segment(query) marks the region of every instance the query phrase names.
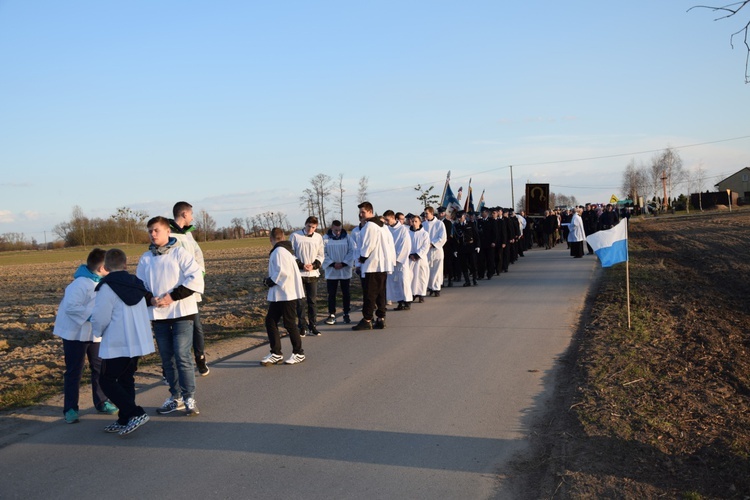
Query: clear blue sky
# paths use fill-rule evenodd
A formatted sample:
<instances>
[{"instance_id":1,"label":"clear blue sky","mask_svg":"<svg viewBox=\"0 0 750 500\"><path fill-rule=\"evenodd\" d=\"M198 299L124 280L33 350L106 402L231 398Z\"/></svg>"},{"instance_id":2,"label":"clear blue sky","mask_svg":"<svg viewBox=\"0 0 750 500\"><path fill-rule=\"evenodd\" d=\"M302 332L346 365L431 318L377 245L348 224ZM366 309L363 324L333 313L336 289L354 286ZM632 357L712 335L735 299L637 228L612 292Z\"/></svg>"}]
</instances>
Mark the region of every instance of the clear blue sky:
<instances>
[{"instance_id":1,"label":"clear blue sky","mask_svg":"<svg viewBox=\"0 0 750 500\"><path fill-rule=\"evenodd\" d=\"M723 141L749 135L750 86L744 84L745 51L741 43L730 49L729 35L744 25L748 16L716 22L710 10L685 11L697 2L677 0L613 2L589 1L276 1L91 1L0 0L0 233L21 232L40 240L78 204L89 217L106 217L122 206L168 216L173 202L184 199L213 216L220 225L268 210L285 212L294 226L305 220L298 199L314 174L345 175L347 220L355 220L358 178L369 176L369 197L377 210L418 211L415 188L418 183L441 192L449 169L454 191L471 181L477 198L484 188L488 205L511 205L509 165L513 165L516 201L522 195L526 181L550 183L552 191L575 196L580 201L606 201L620 190L622 172L630 159L648 164L655 151L676 146L687 169L702 164L709 176L703 189L750 164L750 138Z\"/></svg>"}]
</instances>

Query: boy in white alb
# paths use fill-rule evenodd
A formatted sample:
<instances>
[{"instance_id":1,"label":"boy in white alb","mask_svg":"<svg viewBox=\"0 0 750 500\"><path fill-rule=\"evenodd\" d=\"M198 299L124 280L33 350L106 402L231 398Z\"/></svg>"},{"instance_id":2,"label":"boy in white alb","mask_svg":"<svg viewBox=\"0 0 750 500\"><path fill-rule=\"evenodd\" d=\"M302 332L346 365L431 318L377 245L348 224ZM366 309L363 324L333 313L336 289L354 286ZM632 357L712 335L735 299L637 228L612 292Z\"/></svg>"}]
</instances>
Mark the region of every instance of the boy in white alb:
<instances>
[{"instance_id":1,"label":"boy in white alb","mask_svg":"<svg viewBox=\"0 0 750 500\"><path fill-rule=\"evenodd\" d=\"M148 421L149 417L142 407L135 405L135 375L140 357L155 352L147 304L154 296L146 290L142 281L126 271L127 261L125 253L119 249L111 249L106 253L104 264L109 274L101 280L96 289L95 305L91 320L94 336L101 337L100 354L102 361L101 385L105 393L119 408L118 420L104 428L105 432L117 433L121 436L129 434Z\"/></svg>"},{"instance_id":2,"label":"boy in white alb","mask_svg":"<svg viewBox=\"0 0 750 500\"><path fill-rule=\"evenodd\" d=\"M318 220L315 216L309 216L305 222L304 228L291 234L290 240L302 279L306 301L300 301L298 308L298 322L301 336L308 334L317 337L320 333L316 326L317 318L317 289L321 266L324 260L324 244L322 236L317 232Z\"/></svg>"},{"instance_id":3,"label":"boy in white alb","mask_svg":"<svg viewBox=\"0 0 750 500\"><path fill-rule=\"evenodd\" d=\"M279 228L272 228L269 239L273 247L269 255L268 276L264 280L264 285L269 288L267 299L269 304L265 322L271 352L261 360L261 366L267 366L284 362L281 347L280 336L278 325L279 320L283 319L283 323L289 334L293 349L293 353L284 363L289 364L296 364L306 361L297 324L297 302L305 297L300 273L291 243L285 240L285 236L283 230Z\"/></svg>"}]
</instances>

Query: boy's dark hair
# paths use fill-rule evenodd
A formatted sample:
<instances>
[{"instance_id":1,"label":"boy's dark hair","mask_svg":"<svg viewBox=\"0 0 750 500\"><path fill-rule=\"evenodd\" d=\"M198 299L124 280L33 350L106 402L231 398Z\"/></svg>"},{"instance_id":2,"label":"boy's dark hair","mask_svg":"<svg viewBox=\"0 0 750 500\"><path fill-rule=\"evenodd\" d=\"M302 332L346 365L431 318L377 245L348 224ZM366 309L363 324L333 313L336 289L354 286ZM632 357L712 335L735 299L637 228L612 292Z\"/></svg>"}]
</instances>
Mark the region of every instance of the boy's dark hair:
<instances>
[{"instance_id":1,"label":"boy's dark hair","mask_svg":"<svg viewBox=\"0 0 750 500\"><path fill-rule=\"evenodd\" d=\"M374 210L373 207L371 203L367 201L364 201L357 206L358 209L364 209L369 212L373 212L374 214Z\"/></svg>"},{"instance_id":2,"label":"boy's dark hair","mask_svg":"<svg viewBox=\"0 0 750 500\"><path fill-rule=\"evenodd\" d=\"M319 223L317 217L313 216L310 216L306 219L305 224L305 225L309 224L313 224L318 225Z\"/></svg>"},{"instance_id":3,"label":"boy's dark hair","mask_svg":"<svg viewBox=\"0 0 750 500\"><path fill-rule=\"evenodd\" d=\"M157 224L161 224L169 228L170 226L169 220L162 216L158 216L151 218L147 223L147 228L151 227L153 225Z\"/></svg>"},{"instance_id":4,"label":"boy's dark hair","mask_svg":"<svg viewBox=\"0 0 750 500\"><path fill-rule=\"evenodd\" d=\"M335 226L337 227L342 226L342 222L338 220L333 220L331 224L331 226Z\"/></svg>"},{"instance_id":5,"label":"boy's dark hair","mask_svg":"<svg viewBox=\"0 0 750 500\"><path fill-rule=\"evenodd\" d=\"M106 251L99 248L95 248L88 254L87 261L87 267L89 271L94 272L98 270L104 262L105 258Z\"/></svg>"},{"instance_id":6,"label":"boy's dark hair","mask_svg":"<svg viewBox=\"0 0 750 500\"><path fill-rule=\"evenodd\" d=\"M187 210L192 209L192 205L187 202L184 201L180 201L175 204L173 208L173 217L175 218L179 217L182 212Z\"/></svg>"},{"instance_id":7,"label":"boy's dark hair","mask_svg":"<svg viewBox=\"0 0 750 500\"><path fill-rule=\"evenodd\" d=\"M388 209L383 213L383 217L395 216L395 212L392 210Z\"/></svg>"},{"instance_id":8,"label":"boy's dark hair","mask_svg":"<svg viewBox=\"0 0 750 500\"><path fill-rule=\"evenodd\" d=\"M282 228L274 227L270 232L270 236L276 241L283 241L285 238L285 234Z\"/></svg>"},{"instance_id":9,"label":"boy's dark hair","mask_svg":"<svg viewBox=\"0 0 750 500\"><path fill-rule=\"evenodd\" d=\"M396 212L395 215L397 219L401 216L403 216L405 215L401 212Z\"/></svg>"},{"instance_id":10,"label":"boy's dark hair","mask_svg":"<svg viewBox=\"0 0 750 500\"><path fill-rule=\"evenodd\" d=\"M114 271L125 270L127 266L127 258L125 252L117 248L114 248L107 251L104 258L104 264L106 269L111 272Z\"/></svg>"}]
</instances>

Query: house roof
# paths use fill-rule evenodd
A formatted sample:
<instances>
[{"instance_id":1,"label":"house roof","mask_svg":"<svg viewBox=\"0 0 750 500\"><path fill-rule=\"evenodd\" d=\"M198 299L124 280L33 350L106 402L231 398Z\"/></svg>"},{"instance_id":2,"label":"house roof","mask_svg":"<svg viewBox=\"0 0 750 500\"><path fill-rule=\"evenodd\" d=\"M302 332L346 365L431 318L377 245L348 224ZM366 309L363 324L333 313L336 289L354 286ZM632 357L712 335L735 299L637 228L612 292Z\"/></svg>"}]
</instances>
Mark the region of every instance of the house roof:
<instances>
[{"instance_id":1,"label":"house roof","mask_svg":"<svg viewBox=\"0 0 750 500\"><path fill-rule=\"evenodd\" d=\"M718 186L722 183L739 174L744 171L750 171L750 167L746 167L723 179L714 184L714 186Z\"/></svg>"}]
</instances>

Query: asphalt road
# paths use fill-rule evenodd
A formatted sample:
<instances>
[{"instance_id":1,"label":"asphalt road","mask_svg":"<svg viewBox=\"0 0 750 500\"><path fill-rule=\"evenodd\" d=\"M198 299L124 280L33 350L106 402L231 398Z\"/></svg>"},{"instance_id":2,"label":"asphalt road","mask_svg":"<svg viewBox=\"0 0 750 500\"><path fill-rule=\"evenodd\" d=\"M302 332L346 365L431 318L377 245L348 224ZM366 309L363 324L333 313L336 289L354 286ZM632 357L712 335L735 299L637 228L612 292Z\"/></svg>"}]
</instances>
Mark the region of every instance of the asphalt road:
<instances>
[{"instance_id":1,"label":"asphalt road","mask_svg":"<svg viewBox=\"0 0 750 500\"><path fill-rule=\"evenodd\" d=\"M114 420L111 416L84 413L78 425L53 422L26 439L0 449L0 498L263 498L454 499L503 498L502 471L508 460L527 445L528 423L542 409L554 375L555 359L566 350L587 291L598 265L595 258L572 259L563 245L551 250L535 249L510 268L510 272L471 288L445 288L440 298L427 298L424 304L414 304L409 312L389 311L385 331L352 332L349 325L320 326L323 336L302 339L308 360L300 365L261 367L258 362L267 352L266 345L213 365L209 377L198 379L197 400L202 414L192 419L179 414L159 416L154 411L169 394L164 385L153 385L138 394L138 401L151 414L151 421L126 438L101 431ZM284 337L285 356L291 354L290 342Z\"/></svg>"}]
</instances>

